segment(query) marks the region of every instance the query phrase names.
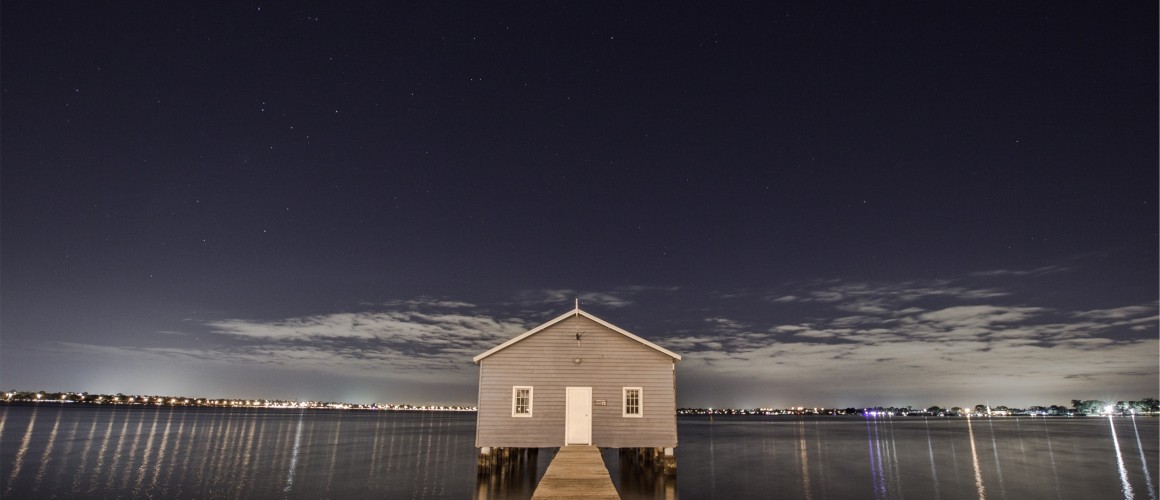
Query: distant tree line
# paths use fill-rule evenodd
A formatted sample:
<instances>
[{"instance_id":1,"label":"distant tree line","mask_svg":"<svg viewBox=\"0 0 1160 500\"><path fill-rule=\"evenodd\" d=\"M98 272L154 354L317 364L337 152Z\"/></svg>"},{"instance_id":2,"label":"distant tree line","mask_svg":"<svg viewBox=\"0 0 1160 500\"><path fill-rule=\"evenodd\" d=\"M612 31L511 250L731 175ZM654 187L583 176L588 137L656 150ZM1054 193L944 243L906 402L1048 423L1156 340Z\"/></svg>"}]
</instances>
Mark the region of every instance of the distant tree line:
<instances>
[{"instance_id":1,"label":"distant tree line","mask_svg":"<svg viewBox=\"0 0 1160 500\"><path fill-rule=\"evenodd\" d=\"M93 394L86 393L9 390L0 394L0 403L12 404L33 403L46 403L98 405L157 406L220 407L249 408L355 409L386 410L448 411L476 411L475 407L438 405L387 404L380 403L368 404L355 404L340 402L215 398L153 395Z\"/></svg>"},{"instance_id":2,"label":"distant tree line","mask_svg":"<svg viewBox=\"0 0 1160 500\"><path fill-rule=\"evenodd\" d=\"M1153 398L1145 398L1138 401L1119 401L1112 403L1099 400L1082 400L1076 399L1071 401L1075 413L1087 415L1096 414L1115 414L1119 415L1134 414L1151 414L1160 412L1160 400Z\"/></svg>"},{"instance_id":3,"label":"distant tree line","mask_svg":"<svg viewBox=\"0 0 1160 500\"><path fill-rule=\"evenodd\" d=\"M1032 406L1025 408L1014 408L1002 405L994 406L979 404L969 408L931 406L924 409L909 407L831 408L812 408L794 407L781 409L767 408L742 409L728 408L679 408L677 414L682 415L823 415L835 416L848 415L873 416L930 416L953 417L980 416L1072 416L1095 415L1160 415L1160 401L1156 398L1145 398L1137 401L1118 401L1114 403L1098 400L1073 400L1070 408L1062 405Z\"/></svg>"}]
</instances>

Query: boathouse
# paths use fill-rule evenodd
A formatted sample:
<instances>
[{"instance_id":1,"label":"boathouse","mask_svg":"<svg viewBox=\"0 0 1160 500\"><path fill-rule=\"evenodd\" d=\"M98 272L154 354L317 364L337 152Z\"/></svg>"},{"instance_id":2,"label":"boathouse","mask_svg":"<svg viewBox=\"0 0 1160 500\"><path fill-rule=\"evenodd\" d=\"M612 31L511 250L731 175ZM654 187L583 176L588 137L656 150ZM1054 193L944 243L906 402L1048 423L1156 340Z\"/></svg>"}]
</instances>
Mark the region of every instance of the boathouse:
<instances>
[{"instance_id":1,"label":"boathouse","mask_svg":"<svg viewBox=\"0 0 1160 500\"><path fill-rule=\"evenodd\" d=\"M517 448L551 448L569 445L587 445L612 448L640 448L662 450L669 459L677 443L675 388L675 368L681 356L579 309L574 309L473 358L480 367L476 443L482 455L496 449Z\"/></svg>"}]
</instances>

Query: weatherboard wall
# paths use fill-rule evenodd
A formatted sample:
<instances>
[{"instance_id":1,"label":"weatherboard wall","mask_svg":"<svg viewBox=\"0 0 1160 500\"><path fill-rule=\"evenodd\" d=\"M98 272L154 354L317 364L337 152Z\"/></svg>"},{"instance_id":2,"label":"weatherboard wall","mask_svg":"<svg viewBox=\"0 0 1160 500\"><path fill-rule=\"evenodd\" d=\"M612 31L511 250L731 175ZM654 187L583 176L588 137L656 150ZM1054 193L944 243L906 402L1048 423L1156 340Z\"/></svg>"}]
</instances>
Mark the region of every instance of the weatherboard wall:
<instances>
[{"instance_id":1,"label":"weatherboard wall","mask_svg":"<svg viewBox=\"0 0 1160 500\"><path fill-rule=\"evenodd\" d=\"M592 387L592 444L601 447L673 447L677 445L675 401L675 360L671 357L582 316L562 320L480 360L480 381L476 447L556 447L564 445L565 423L565 387ZM513 386L533 386L532 417L513 417L512 412ZM643 394L643 413L641 417L623 417L622 398L624 387L641 387ZM583 335L578 346L575 337L577 331ZM607 402L604 406L595 405L597 401Z\"/></svg>"}]
</instances>

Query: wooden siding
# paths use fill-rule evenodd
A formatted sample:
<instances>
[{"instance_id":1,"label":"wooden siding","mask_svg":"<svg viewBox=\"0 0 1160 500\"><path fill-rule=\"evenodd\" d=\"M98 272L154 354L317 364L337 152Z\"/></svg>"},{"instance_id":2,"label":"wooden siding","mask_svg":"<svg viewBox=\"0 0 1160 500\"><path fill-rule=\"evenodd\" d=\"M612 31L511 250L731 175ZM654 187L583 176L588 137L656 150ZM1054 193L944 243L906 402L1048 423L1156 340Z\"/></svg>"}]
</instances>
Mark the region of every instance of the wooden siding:
<instances>
[{"instance_id":1,"label":"wooden siding","mask_svg":"<svg viewBox=\"0 0 1160 500\"><path fill-rule=\"evenodd\" d=\"M607 406L592 406L592 444L601 447L675 447L677 443L676 429L674 360L667 355L581 316L563 320L481 360L476 447L562 447L565 431L565 387L592 387L592 400L606 400ZM512 386L534 386L533 418L515 418L511 416ZM639 418L622 416L622 387L641 387L643 391L643 416ZM576 342L575 335L578 330L583 335L579 348ZM578 357L583 361L578 365L572 361Z\"/></svg>"}]
</instances>

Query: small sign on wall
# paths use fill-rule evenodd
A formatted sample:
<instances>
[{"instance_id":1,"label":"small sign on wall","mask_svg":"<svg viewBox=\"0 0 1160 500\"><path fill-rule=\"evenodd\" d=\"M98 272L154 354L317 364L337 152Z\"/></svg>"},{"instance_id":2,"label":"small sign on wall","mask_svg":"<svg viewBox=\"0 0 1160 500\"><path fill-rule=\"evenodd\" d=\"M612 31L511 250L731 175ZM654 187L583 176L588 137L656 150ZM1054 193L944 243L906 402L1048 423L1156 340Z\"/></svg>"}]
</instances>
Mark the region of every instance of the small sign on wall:
<instances>
[{"instance_id":1,"label":"small sign on wall","mask_svg":"<svg viewBox=\"0 0 1160 500\"><path fill-rule=\"evenodd\" d=\"M594 400L594 405L597 406L607 406L607 400Z\"/></svg>"}]
</instances>

